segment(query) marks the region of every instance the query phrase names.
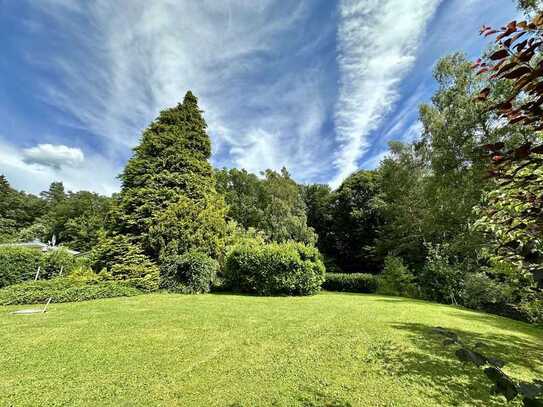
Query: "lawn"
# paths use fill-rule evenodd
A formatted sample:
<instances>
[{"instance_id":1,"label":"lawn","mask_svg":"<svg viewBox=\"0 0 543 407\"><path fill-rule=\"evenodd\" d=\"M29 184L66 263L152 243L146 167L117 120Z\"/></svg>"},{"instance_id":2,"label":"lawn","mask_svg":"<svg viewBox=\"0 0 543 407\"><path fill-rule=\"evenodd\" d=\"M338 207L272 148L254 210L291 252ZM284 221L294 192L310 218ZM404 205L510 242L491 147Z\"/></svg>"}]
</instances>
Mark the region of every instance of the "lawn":
<instances>
[{"instance_id":1,"label":"lawn","mask_svg":"<svg viewBox=\"0 0 543 407\"><path fill-rule=\"evenodd\" d=\"M467 339L486 342L485 352L508 361L506 371L517 378L543 378L543 330L519 322L458 308L399 298L368 295L325 293L312 297L280 297L270 298L230 295L208 295L192 296L161 294L77 303L53 304L47 314L13 316L7 312L21 307L0 307L0 406L111 405L140 406L156 405L207 406L396 406L503 405L503 400L489 396L489 384L481 371L456 361L451 349L443 347L441 338L430 330L437 325L454 330Z\"/></svg>"}]
</instances>

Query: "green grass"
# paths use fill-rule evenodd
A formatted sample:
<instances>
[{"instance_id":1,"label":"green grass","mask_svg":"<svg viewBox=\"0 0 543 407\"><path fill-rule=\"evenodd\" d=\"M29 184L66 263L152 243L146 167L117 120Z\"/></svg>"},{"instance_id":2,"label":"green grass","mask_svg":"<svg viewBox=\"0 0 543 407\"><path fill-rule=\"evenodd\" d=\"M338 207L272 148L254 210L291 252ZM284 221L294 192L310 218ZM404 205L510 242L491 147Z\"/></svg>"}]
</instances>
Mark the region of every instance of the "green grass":
<instances>
[{"instance_id":1,"label":"green grass","mask_svg":"<svg viewBox=\"0 0 543 407\"><path fill-rule=\"evenodd\" d=\"M403 406L503 405L502 399L489 396L489 384L480 370L456 361L452 350L441 345L442 339L430 330L437 325L452 329L468 340L487 342L485 352L508 361L507 372L518 378L543 378L543 330L511 320L452 307L405 299L372 295L324 293L313 297L269 298L229 295L211 295L191 296L160 294L77 303L53 304L47 314L16 316L7 312L21 307L0 307L0 406L121 405L130 406L171 405L188 406Z\"/></svg>"}]
</instances>

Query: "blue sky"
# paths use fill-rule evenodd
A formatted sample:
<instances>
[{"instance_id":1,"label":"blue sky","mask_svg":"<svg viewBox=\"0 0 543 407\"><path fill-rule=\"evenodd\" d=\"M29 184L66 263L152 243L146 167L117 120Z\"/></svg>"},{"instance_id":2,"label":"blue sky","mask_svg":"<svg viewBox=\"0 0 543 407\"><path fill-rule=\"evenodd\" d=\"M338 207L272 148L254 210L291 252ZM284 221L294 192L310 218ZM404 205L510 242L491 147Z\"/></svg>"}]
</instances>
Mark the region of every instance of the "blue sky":
<instances>
[{"instance_id":1,"label":"blue sky","mask_svg":"<svg viewBox=\"0 0 543 407\"><path fill-rule=\"evenodd\" d=\"M0 170L16 188L32 192L44 191L53 180L62 180L70 190L88 189L109 194L119 189L117 177L143 130L160 110L178 103L189 88L199 97L213 143L213 164L219 167L243 167L253 172L286 166L297 181L337 184L357 168L374 168L386 153L389 140L411 140L419 135L418 105L429 101L435 86L431 73L439 57L460 50L475 59L486 44L478 35L480 25L501 25L518 14L511 0L230 0L93 0L0 0Z\"/></svg>"}]
</instances>

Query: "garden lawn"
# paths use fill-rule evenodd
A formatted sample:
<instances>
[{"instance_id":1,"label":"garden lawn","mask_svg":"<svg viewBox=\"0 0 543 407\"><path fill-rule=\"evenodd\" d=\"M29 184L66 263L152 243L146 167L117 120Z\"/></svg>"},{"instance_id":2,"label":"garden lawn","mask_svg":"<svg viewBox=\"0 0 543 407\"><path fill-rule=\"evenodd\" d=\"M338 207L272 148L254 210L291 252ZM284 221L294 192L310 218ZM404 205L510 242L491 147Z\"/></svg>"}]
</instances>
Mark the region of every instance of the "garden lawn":
<instances>
[{"instance_id":1,"label":"garden lawn","mask_svg":"<svg viewBox=\"0 0 543 407\"><path fill-rule=\"evenodd\" d=\"M8 312L22 307L0 307L0 406L77 405L174 406L401 406L504 405L503 399L489 396L489 383L480 369L456 361L453 349L442 346L443 338L431 331L433 327L440 326L453 330L472 342L486 342L483 352L508 361L505 370L517 378L543 378L543 330L519 322L457 308L420 301L372 295L324 293L313 297L280 297L268 298L222 294L197 296L164 294L51 305L47 314L11 316Z\"/></svg>"}]
</instances>

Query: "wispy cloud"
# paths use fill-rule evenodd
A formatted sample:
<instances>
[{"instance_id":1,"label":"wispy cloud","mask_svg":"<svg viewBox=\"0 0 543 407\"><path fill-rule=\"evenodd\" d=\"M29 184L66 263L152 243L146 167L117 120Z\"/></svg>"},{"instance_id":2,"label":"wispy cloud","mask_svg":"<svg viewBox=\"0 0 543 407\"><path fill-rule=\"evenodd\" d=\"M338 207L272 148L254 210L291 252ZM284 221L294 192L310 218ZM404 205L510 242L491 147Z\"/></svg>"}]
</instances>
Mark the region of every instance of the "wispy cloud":
<instances>
[{"instance_id":1,"label":"wispy cloud","mask_svg":"<svg viewBox=\"0 0 543 407\"><path fill-rule=\"evenodd\" d=\"M345 177L358 168L358 161L368 147L368 135L377 128L399 97L398 85L415 61L420 38L428 21L436 10L440 0L371 0L365 1L343 0L340 5L340 20L338 30L338 61L340 72L340 92L336 107L335 124L340 147L335 159L335 165L338 172L331 185L337 186Z\"/></svg>"},{"instance_id":2,"label":"wispy cloud","mask_svg":"<svg viewBox=\"0 0 543 407\"><path fill-rule=\"evenodd\" d=\"M50 68L60 73L61 83L50 83L42 97L46 102L71 115L73 127L87 129L102 139L104 153L111 157L120 156L136 143L141 131L160 110L176 104L190 88L199 96L214 143L214 162L224 165L245 166L252 171L289 166L299 177L306 178L315 172L313 162L307 158L319 153L319 131L326 116L321 103L323 97L318 86L320 71L312 64L296 66L287 63L284 37L306 18L308 11L305 3L286 5L275 0L237 0L224 2L159 0L151 2L140 0L112 2L108 0L78 3L77 8L72 1L43 0L43 12L56 19L64 34L78 48L54 56ZM81 17L88 21L90 29L83 29L79 26ZM319 45L303 43L308 48Z\"/></svg>"}]
</instances>

